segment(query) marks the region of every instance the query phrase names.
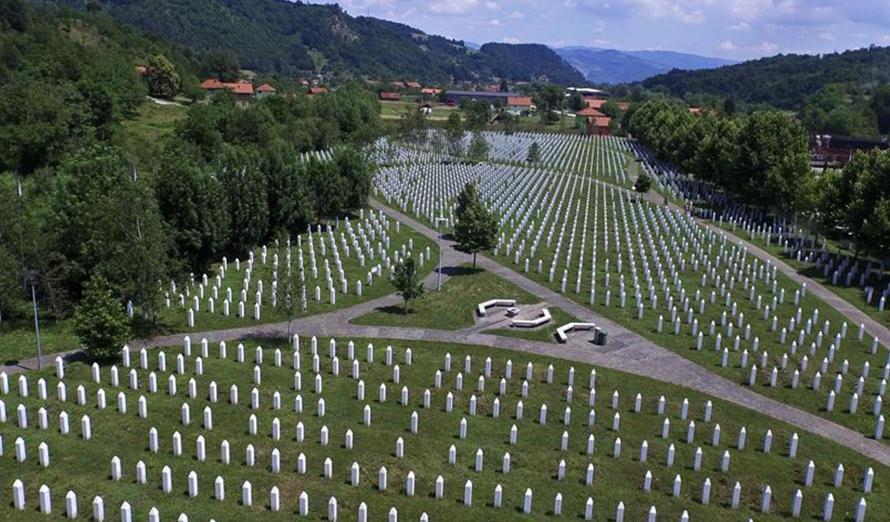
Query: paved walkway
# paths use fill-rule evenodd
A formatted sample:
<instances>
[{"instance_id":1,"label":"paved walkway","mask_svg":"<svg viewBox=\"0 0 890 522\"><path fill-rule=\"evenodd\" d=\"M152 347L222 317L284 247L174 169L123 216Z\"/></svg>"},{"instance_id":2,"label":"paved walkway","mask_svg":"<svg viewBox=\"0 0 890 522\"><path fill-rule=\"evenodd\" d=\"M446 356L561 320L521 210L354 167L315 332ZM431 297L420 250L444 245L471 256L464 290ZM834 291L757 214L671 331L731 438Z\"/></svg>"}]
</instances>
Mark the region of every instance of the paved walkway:
<instances>
[{"instance_id":1,"label":"paved walkway","mask_svg":"<svg viewBox=\"0 0 890 522\"><path fill-rule=\"evenodd\" d=\"M776 419L842 444L885 465L890 466L890 446L817 416L766 397L717 375L696 364L597 314L586 307L484 256L478 256L478 265L532 293L553 306L560 308L584 321L596 323L609 333L608 347L593 346L588 335L572 335L566 344L539 342L466 331L448 331L417 328L349 325L349 320L383 306L397 304L401 299L395 295L386 296L344 309L292 321L289 329L287 323L255 325L236 329L188 333L193 340L205 338L212 343L227 340L276 337L285 337L290 330L304 336L370 338L387 338L411 341L421 340L487 346L560 358L617 370L693 389L770 416ZM470 257L455 250L453 241L443 240L443 275L469 261ZM437 232L396 211L373 201L371 206L386 210L390 215L428 237L437 240ZM179 345L185 333L136 341L130 345L134 348ZM24 361L17 367L4 369L8 374L33 368L34 360ZM435 285L435 272L424 280L427 285Z\"/></svg>"}]
</instances>

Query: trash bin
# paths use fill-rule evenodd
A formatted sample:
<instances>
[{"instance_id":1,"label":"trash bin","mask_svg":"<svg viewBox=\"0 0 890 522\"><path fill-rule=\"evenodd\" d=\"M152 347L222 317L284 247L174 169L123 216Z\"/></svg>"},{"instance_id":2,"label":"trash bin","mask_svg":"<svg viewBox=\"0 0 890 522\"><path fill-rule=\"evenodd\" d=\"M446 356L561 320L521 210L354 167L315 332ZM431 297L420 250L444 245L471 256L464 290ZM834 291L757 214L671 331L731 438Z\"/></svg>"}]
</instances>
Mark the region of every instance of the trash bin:
<instances>
[{"instance_id":1,"label":"trash bin","mask_svg":"<svg viewBox=\"0 0 890 522\"><path fill-rule=\"evenodd\" d=\"M605 346L607 341L607 333L598 327L594 331L594 344L602 346Z\"/></svg>"}]
</instances>

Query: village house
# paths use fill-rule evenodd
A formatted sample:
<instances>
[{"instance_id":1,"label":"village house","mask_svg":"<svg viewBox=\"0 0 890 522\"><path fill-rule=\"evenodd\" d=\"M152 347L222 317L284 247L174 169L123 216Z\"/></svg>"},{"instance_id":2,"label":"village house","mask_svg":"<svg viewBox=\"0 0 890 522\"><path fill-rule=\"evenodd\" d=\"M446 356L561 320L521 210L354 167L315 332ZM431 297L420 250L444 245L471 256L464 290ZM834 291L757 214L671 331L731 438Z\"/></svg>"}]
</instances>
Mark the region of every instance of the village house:
<instances>
[{"instance_id":1,"label":"village house","mask_svg":"<svg viewBox=\"0 0 890 522\"><path fill-rule=\"evenodd\" d=\"M590 106L576 113L577 127L588 135L601 136L606 136L610 135L610 130L611 118Z\"/></svg>"},{"instance_id":2,"label":"village house","mask_svg":"<svg viewBox=\"0 0 890 522\"><path fill-rule=\"evenodd\" d=\"M508 112L515 115L524 115L536 110L531 97L519 96L509 96L506 103L507 111Z\"/></svg>"},{"instance_id":3,"label":"village house","mask_svg":"<svg viewBox=\"0 0 890 522\"><path fill-rule=\"evenodd\" d=\"M200 84L200 88L212 95L217 93L226 91L232 93L238 101L249 101L253 99L255 95L253 84L245 81L231 82L222 82L214 78L208 78Z\"/></svg>"},{"instance_id":4,"label":"village house","mask_svg":"<svg viewBox=\"0 0 890 522\"><path fill-rule=\"evenodd\" d=\"M392 91L381 91L378 96L380 100L385 101L397 101L401 100L402 95L398 92Z\"/></svg>"}]
</instances>

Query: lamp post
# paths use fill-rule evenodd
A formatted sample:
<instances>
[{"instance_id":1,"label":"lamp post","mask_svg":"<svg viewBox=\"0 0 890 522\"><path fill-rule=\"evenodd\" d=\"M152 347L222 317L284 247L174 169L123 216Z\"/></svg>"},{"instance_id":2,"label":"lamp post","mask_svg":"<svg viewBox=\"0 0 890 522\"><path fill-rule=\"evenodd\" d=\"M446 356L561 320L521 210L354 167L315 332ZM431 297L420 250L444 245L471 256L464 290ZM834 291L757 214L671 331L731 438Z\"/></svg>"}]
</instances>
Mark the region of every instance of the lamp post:
<instances>
[{"instance_id":1,"label":"lamp post","mask_svg":"<svg viewBox=\"0 0 890 522\"><path fill-rule=\"evenodd\" d=\"M36 341L37 357L37 366L38 370L42 370L43 368L41 344L40 337L38 311L36 296L36 287L38 283L38 272L35 270L31 270L27 272L27 278L31 288L31 292L34 315L34 321Z\"/></svg>"},{"instance_id":2,"label":"lamp post","mask_svg":"<svg viewBox=\"0 0 890 522\"><path fill-rule=\"evenodd\" d=\"M443 234L440 230L438 236L439 258L437 274L437 291L441 291L442 260L443 256L442 242L442 238ZM437 217L435 221L437 229L438 231L440 222L444 222L447 227L448 219L443 217Z\"/></svg>"}]
</instances>

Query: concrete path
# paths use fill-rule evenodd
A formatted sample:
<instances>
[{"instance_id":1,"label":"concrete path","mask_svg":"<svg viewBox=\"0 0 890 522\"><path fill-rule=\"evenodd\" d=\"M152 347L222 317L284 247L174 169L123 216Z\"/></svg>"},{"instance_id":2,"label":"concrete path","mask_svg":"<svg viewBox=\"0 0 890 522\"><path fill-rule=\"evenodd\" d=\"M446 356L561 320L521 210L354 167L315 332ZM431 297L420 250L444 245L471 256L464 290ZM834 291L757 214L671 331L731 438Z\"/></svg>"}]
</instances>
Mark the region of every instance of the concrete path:
<instances>
[{"instance_id":1,"label":"concrete path","mask_svg":"<svg viewBox=\"0 0 890 522\"><path fill-rule=\"evenodd\" d=\"M195 340L205 338L212 343L239 339L285 337L289 331L305 336L367 338L386 338L410 341L430 341L487 346L559 358L626 372L696 390L767 415L802 429L837 442L886 466L890 466L890 446L868 438L857 432L796 408L766 397L717 375L700 366L597 314L586 307L480 254L477 264L537 296L551 305L562 309L583 321L596 323L609 334L608 346L602 347L593 345L588 334L571 336L566 344L539 342L466 331L448 331L419 328L364 326L349 324L349 320L372 311L378 307L396 305L401 299L395 295L386 296L344 309L291 321L290 329L286 323L256 325L227 330L184 333L131 342L133 348L180 345L185 334ZM443 240L443 275L471 260L470 256L456 251L453 241ZM374 201L371 206L382 210L431 239L438 240L437 232L394 210ZM9 374L35 367L35 360L28 360L13 368L3 368ZM426 277L425 284L434 286L436 273ZM73 357L77 355L69 353L62 356Z\"/></svg>"}]
</instances>

